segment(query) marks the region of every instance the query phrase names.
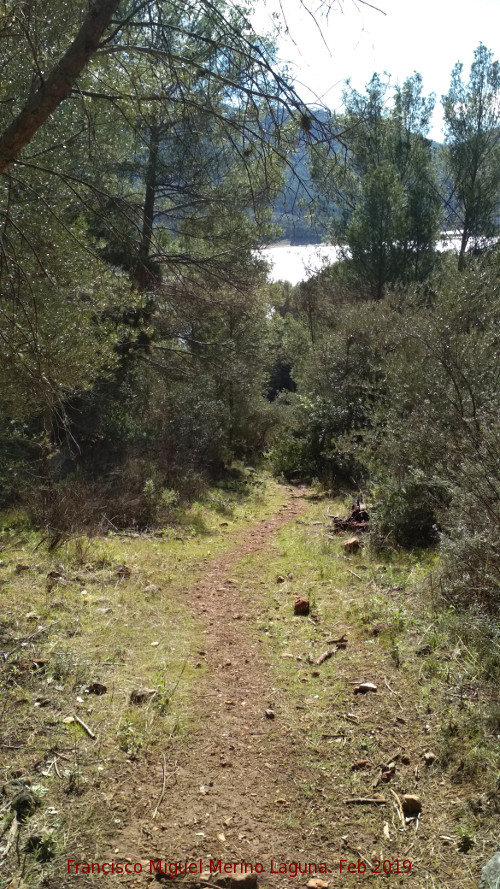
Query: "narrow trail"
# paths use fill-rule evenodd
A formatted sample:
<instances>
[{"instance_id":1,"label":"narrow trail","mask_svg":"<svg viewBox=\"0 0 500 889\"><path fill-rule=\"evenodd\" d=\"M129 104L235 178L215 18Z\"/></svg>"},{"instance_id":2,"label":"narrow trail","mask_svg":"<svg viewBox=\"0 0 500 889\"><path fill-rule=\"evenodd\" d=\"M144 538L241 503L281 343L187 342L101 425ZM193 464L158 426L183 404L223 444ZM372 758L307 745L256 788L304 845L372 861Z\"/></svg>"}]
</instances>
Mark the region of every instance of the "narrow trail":
<instances>
[{"instance_id":1,"label":"narrow trail","mask_svg":"<svg viewBox=\"0 0 500 889\"><path fill-rule=\"evenodd\" d=\"M251 603L232 574L239 561L250 554L261 553L263 559L280 528L300 515L307 508L301 489L288 493L287 500L274 517L260 521L247 530L230 551L209 561L200 580L183 592L183 599L206 628L206 640L198 655L208 668L196 699L196 728L189 736L189 745L174 764L167 759L166 793L155 823L151 821L151 813L162 785L162 769L137 782L137 817L131 820L118 842L132 860L166 859L171 862L198 862L202 859L205 871L211 858L224 863L242 861L263 864L266 885L283 885L283 876L270 874L270 862L296 860L305 850L297 848L297 831L284 824L288 807L297 808L297 777L301 774L300 746L290 730L280 722L279 696L274 688L271 672L255 633L255 617Z\"/></svg>"}]
</instances>

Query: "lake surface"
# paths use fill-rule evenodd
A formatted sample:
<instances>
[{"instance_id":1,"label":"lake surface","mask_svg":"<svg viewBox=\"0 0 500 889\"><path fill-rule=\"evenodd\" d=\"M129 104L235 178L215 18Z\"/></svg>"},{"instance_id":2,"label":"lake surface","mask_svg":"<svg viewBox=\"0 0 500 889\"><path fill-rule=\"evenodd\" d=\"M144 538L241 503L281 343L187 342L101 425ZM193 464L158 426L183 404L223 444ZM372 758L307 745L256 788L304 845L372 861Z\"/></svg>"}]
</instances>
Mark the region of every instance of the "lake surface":
<instances>
[{"instance_id":1,"label":"lake surface","mask_svg":"<svg viewBox=\"0 0 500 889\"><path fill-rule=\"evenodd\" d=\"M292 246L289 242L284 241L277 244L261 249L258 254L272 265L268 277L269 281L287 281L294 285L310 277L324 266L334 263L338 258L339 248L332 245L316 244L296 245ZM451 249L458 252L460 244L460 236L454 232L442 232L442 238L437 244L437 250Z\"/></svg>"},{"instance_id":2,"label":"lake surface","mask_svg":"<svg viewBox=\"0 0 500 889\"><path fill-rule=\"evenodd\" d=\"M315 244L299 245L292 246L287 241L262 249L258 253L271 264L269 275L269 281L287 281L294 285L316 273L325 265L330 265L338 259L338 248L332 245Z\"/></svg>"}]
</instances>

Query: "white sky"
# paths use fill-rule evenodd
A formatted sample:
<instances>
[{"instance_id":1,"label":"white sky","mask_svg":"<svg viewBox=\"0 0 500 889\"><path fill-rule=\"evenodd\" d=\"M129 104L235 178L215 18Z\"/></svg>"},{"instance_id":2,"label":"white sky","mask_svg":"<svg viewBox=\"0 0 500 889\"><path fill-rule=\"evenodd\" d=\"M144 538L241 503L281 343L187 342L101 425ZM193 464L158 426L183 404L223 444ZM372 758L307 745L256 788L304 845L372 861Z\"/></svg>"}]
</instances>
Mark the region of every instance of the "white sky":
<instances>
[{"instance_id":1,"label":"white sky","mask_svg":"<svg viewBox=\"0 0 500 889\"><path fill-rule=\"evenodd\" d=\"M278 43L280 61L289 63L301 97L310 103L319 95L325 104L334 109L339 109L343 81L349 77L356 89L362 90L374 72L388 71L394 82L401 82L416 70L423 75L424 93L436 92L436 107L434 125L431 135L436 139L441 139L441 95L448 91L451 71L456 61L464 62L464 72L467 78L474 50L481 41L500 59L500 0L372 0L383 12L376 11L353 0L341 0L331 12L327 23L321 22L324 41L311 16L301 9L299 0L281 0L289 30L289 37L283 34ZM252 22L258 34L272 30L272 12L280 10L280 0L258 0ZM319 6L320 0L304 0L312 11Z\"/></svg>"}]
</instances>

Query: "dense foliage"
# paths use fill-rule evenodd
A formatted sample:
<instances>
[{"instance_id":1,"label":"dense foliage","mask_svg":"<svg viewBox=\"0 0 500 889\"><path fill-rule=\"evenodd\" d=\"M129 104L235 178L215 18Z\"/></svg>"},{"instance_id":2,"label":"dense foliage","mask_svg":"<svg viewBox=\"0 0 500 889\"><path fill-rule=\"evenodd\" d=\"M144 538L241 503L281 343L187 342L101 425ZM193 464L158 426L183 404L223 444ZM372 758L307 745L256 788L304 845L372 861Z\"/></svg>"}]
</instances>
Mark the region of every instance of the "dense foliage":
<instances>
[{"instance_id":1,"label":"dense foliage","mask_svg":"<svg viewBox=\"0 0 500 889\"><path fill-rule=\"evenodd\" d=\"M253 33L244 9L222 1L179 4L170 0L146 0L141 4L96 0L93 5L60 1L47 17L37 2L4 3L0 19L0 241L0 507L25 507L35 523L59 534L82 528L140 526L169 521L179 500L200 497L210 478L231 478L236 466L268 456L276 474L370 491L375 502L372 545L440 546L442 591L456 601L492 610L497 606L500 535L500 495L498 466L500 262L495 246L500 195L498 64L481 44L466 83L457 64L445 98L446 144L438 150L427 138L434 97L424 97L418 73L396 88L375 74L363 94L346 85L342 116L306 109L275 61L272 42ZM280 235L276 223L280 200L285 218L297 212L299 231L325 226L341 250L341 261L298 286L266 284L265 267L253 255L257 245ZM439 230L444 221L460 233L460 254L436 252ZM304 183L307 151L316 195L316 217L311 218L310 182ZM94 13L101 15L98 35L87 41ZM66 66L64 91L60 89L61 59ZM77 49L83 33L87 56Z\"/></svg>"}]
</instances>

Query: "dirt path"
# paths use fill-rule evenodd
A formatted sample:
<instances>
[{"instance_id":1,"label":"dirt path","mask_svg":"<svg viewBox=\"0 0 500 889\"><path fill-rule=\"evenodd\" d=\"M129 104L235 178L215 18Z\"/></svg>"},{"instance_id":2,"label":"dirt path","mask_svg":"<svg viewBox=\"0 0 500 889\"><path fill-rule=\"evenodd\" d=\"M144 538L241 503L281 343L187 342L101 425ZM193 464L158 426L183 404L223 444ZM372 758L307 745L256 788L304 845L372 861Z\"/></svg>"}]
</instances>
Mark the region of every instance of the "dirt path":
<instances>
[{"instance_id":1,"label":"dirt path","mask_svg":"<svg viewBox=\"0 0 500 889\"><path fill-rule=\"evenodd\" d=\"M206 625L206 643L197 655L208 666L208 677L201 682L199 696L196 701L198 726L190 736L189 747L175 764L167 760L166 794L155 823L150 819L162 785L162 773L157 766L153 773L135 775L136 794L140 799L137 816L119 838L119 846L132 861L159 857L163 860L202 863L206 870L210 861L263 863L264 874L260 881L270 885L283 885L283 876L270 874L271 862L296 860L301 853L297 847L299 832L286 825L286 814L298 795L296 780L301 771L300 754L296 740L280 719L279 700L267 662L261 655L259 642L255 635L255 614L232 575L238 562L247 555L261 553L263 559L279 529L304 511L306 504L299 489L290 493L277 515L252 526L229 552L210 560L202 577L192 588L186 588L185 597L195 616Z\"/></svg>"}]
</instances>

